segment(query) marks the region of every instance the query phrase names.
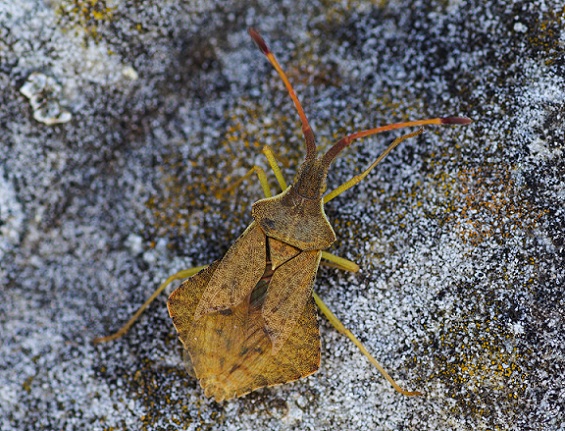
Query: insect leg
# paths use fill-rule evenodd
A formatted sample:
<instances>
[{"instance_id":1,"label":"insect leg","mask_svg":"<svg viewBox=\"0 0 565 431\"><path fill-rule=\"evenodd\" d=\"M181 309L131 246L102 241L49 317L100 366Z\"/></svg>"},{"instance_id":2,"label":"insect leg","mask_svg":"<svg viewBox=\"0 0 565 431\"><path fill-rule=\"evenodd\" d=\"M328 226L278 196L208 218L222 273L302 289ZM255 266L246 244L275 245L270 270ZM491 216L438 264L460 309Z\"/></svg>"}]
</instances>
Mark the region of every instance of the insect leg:
<instances>
[{"instance_id":1,"label":"insect leg","mask_svg":"<svg viewBox=\"0 0 565 431\"><path fill-rule=\"evenodd\" d=\"M343 270L353 272L359 272L359 266L355 263L349 260L324 251L322 251L322 259L328 262L321 261L324 265L337 268Z\"/></svg>"},{"instance_id":2,"label":"insect leg","mask_svg":"<svg viewBox=\"0 0 565 431\"><path fill-rule=\"evenodd\" d=\"M225 189L221 190L219 194L230 192L240 186L242 182L250 178L254 174L256 174L263 190L264 196L268 198L272 196L271 190L270 190L267 177L265 171L262 167L255 165L248 172ZM265 145L262 150L276 178L281 190L285 190L288 186L283 176L275 156L271 148L267 145Z\"/></svg>"},{"instance_id":3,"label":"insect leg","mask_svg":"<svg viewBox=\"0 0 565 431\"><path fill-rule=\"evenodd\" d=\"M104 337L99 337L94 339L92 343L97 344L114 340L126 334L135 322L145 310L165 289L172 281L184 279L196 274L207 266L207 265L192 268L180 271L172 275L165 280L154 292L137 311L129 320L126 324L122 326L119 330L112 334Z\"/></svg>"},{"instance_id":4,"label":"insect leg","mask_svg":"<svg viewBox=\"0 0 565 431\"><path fill-rule=\"evenodd\" d=\"M393 387L398 392L406 396L415 396L422 395L422 393L415 391L407 391L401 388L380 364L367 350L363 345L353 334L350 330L346 328L315 292L313 292L314 299L317 305L320 310L337 330L348 337L360 350L377 369Z\"/></svg>"},{"instance_id":5,"label":"insect leg","mask_svg":"<svg viewBox=\"0 0 565 431\"><path fill-rule=\"evenodd\" d=\"M273 172L282 191L286 190L288 186L283 176L280 168L272 150L267 144L263 148L263 152L268 161L269 165ZM265 196L268 197L270 196Z\"/></svg>"},{"instance_id":6,"label":"insect leg","mask_svg":"<svg viewBox=\"0 0 565 431\"><path fill-rule=\"evenodd\" d=\"M344 183L324 196L323 200L324 204L346 191L363 180L392 150L404 141L410 138L414 137L423 133L423 129L416 130L418 131L407 134L395 139L379 157L365 170L361 173L355 176L348 181Z\"/></svg>"},{"instance_id":7,"label":"insect leg","mask_svg":"<svg viewBox=\"0 0 565 431\"><path fill-rule=\"evenodd\" d=\"M256 174L258 178L264 193L265 197L271 197L272 195L269 186L267 177L264 169L259 166L255 165L248 172L225 189L222 190L216 195L225 193L230 192L240 186L242 182L249 178L254 174Z\"/></svg>"}]
</instances>

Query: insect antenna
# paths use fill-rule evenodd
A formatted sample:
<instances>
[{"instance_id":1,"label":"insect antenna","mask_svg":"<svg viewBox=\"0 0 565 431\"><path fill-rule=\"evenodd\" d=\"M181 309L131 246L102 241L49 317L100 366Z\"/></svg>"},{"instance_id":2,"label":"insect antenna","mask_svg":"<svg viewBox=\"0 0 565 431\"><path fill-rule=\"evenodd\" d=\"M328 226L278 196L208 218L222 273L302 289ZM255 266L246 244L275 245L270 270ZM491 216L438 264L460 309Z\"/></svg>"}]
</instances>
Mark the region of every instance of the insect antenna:
<instances>
[{"instance_id":1,"label":"insect antenna","mask_svg":"<svg viewBox=\"0 0 565 431\"><path fill-rule=\"evenodd\" d=\"M388 131L410 127L416 127L428 125L466 125L472 123L471 119L464 117L445 117L443 118L435 118L396 123L375 128L357 132L346 136L337 141L326 153L323 157L323 162L325 166L329 166L341 151L349 146L354 140ZM392 148L385 150L385 156L392 149Z\"/></svg>"},{"instance_id":2,"label":"insect antenna","mask_svg":"<svg viewBox=\"0 0 565 431\"><path fill-rule=\"evenodd\" d=\"M316 158L316 151L315 137L301 104L291 84L282 68L262 37L255 29L249 27L248 32L258 47L278 73L282 80L298 112L302 125L302 131L305 139L306 153L306 160L312 160Z\"/></svg>"}]
</instances>

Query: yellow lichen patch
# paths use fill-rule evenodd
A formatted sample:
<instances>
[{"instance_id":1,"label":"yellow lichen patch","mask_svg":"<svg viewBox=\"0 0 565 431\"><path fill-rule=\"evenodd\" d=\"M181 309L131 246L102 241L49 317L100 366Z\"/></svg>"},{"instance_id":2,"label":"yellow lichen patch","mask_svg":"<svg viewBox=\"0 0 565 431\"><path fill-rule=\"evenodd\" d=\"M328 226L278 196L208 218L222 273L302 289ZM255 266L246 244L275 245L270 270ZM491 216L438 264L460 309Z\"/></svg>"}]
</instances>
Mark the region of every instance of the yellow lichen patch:
<instances>
[{"instance_id":1,"label":"yellow lichen patch","mask_svg":"<svg viewBox=\"0 0 565 431\"><path fill-rule=\"evenodd\" d=\"M526 31L525 35L529 45L539 50L540 53L545 53L560 52L562 44L562 32L565 21L565 6L560 9L550 10L545 11L539 21L525 24ZM560 57L555 55L547 55L545 59L545 65L551 65Z\"/></svg>"},{"instance_id":2,"label":"yellow lichen patch","mask_svg":"<svg viewBox=\"0 0 565 431\"><path fill-rule=\"evenodd\" d=\"M59 24L65 27L76 29L80 29L85 33L85 37L96 41L100 40L99 28L102 23L110 22L117 7L109 7L107 0L62 0L57 10L59 17Z\"/></svg>"},{"instance_id":3,"label":"yellow lichen patch","mask_svg":"<svg viewBox=\"0 0 565 431\"><path fill-rule=\"evenodd\" d=\"M487 417L490 409L494 406L521 398L525 393L530 372L526 366L529 353L521 350L515 334L508 330L506 325L494 318L490 320L467 314L442 327L434 343L426 347L433 359L435 372L427 378L428 382L442 382L449 396L458 402L451 407L451 414L474 412L477 416Z\"/></svg>"},{"instance_id":4,"label":"yellow lichen patch","mask_svg":"<svg viewBox=\"0 0 565 431\"><path fill-rule=\"evenodd\" d=\"M368 1L352 0L339 1L339 2L328 0L323 0L321 3L323 7L322 9L324 16L324 23L328 25L334 25L343 24L348 18L353 10L361 12L377 7L378 8L384 8L390 0L372 0Z\"/></svg>"},{"instance_id":5,"label":"yellow lichen patch","mask_svg":"<svg viewBox=\"0 0 565 431\"><path fill-rule=\"evenodd\" d=\"M529 230L535 227L541 218L547 214L547 210L535 207L527 200L518 196L519 191L512 177L508 166L493 166L483 165L479 167L463 169L459 171L456 178L450 178L445 174L439 174L438 179L443 188L443 193L446 199L443 221L454 226L455 231L459 234L462 240L475 246L492 237L502 241L515 235L518 230Z\"/></svg>"}]
</instances>

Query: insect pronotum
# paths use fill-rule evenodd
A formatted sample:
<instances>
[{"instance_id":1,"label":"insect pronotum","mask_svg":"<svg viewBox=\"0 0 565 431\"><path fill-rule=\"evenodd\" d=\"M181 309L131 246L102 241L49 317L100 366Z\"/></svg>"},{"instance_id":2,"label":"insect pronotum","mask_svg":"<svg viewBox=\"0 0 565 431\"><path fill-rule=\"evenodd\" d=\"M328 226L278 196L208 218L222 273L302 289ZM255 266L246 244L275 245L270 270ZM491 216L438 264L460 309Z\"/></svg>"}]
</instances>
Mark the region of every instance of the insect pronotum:
<instances>
[{"instance_id":1,"label":"insect pronotum","mask_svg":"<svg viewBox=\"0 0 565 431\"><path fill-rule=\"evenodd\" d=\"M315 304L336 328L356 344L362 352L399 393L409 396L421 394L402 389L354 336L336 317L312 289L321 259L333 266L355 272L360 268L354 263L325 251L337 238L324 212L324 204L360 182L393 149L405 140L422 133L422 129L399 137L363 172L326 194L326 179L331 162L356 139L396 129L434 125L467 125L472 120L462 117L436 118L398 123L353 133L337 141L324 155L318 156L315 137L300 103L285 73L263 39L255 29L249 29L249 34L281 77L300 117L305 142L306 154L291 186L287 186L270 147L265 146L263 150L281 188L282 192L272 197L263 168L254 166L236 185L256 172L266 197L252 205L253 221L222 258L209 265L179 272L165 281L127 323L115 334L94 340L100 342L112 340L124 335L149 304L174 280L190 277L169 296L168 309L185 349L185 355L206 394L220 401L244 395L258 388L289 382L314 373L320 367L320 337Z\"/></svg>"}]
</instances>

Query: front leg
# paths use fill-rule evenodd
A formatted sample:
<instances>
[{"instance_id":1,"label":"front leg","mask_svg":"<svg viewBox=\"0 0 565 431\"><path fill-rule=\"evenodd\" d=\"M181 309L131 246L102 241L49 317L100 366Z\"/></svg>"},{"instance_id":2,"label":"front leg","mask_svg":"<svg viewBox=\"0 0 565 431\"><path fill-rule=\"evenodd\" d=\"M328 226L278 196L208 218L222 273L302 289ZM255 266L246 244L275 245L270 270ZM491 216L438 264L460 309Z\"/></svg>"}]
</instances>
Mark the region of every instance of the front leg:
<instances>
[{"instance_id":1,"label":"front leg","mask_svg":"<svg viewBox=\"0 0 565 431\"><path fill-rule=\"evenodd\" d=\"M351 272L358 272L360 268L356 263L344 258L335 255L325 251L322 251L322 259L325 259L321 263L327 266L332 267Z\"/></svg>"}]
</instances>

